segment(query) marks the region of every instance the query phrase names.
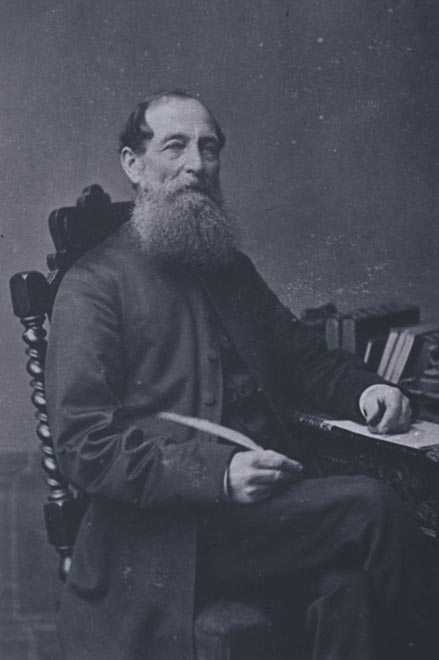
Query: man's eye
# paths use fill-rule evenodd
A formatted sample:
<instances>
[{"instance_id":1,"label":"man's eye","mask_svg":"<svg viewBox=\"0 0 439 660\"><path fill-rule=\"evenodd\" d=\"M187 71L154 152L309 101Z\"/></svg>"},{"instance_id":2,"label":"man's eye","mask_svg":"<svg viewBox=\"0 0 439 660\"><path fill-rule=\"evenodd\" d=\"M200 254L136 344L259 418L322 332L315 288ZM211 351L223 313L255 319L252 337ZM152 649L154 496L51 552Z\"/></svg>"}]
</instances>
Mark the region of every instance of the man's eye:
<instances>
[{"instance_id":1,"label":"man's eye","mask_svg":"<svg viewBox=\"0 0 439 660\"><path fill-rule=\"evenodd\" d=\"M219 151L217 146L212 144L210 145L205 145L202 150L205 155L210 158L218 158L219 154Z\"/></svg>"},{"instance_id":2,"label":"man's eye","mask_svg":"<svg viewBox=\"0 0 439 660\"><path fill-rule=\"evenodd\" d=\"M183 149L184 149L185 145L181 142L170 142L172 143L168 143L165 148L166 150L179 151Z\"/></svg>"}]
</instances>

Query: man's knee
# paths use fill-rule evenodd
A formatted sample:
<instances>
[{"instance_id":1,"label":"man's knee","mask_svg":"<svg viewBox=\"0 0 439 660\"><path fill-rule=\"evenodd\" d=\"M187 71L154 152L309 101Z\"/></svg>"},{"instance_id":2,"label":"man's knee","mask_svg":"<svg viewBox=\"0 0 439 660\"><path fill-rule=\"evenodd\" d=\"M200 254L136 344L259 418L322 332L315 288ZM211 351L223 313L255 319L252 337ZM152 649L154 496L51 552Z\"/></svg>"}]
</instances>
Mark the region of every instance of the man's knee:
<instances>
[{"instance_id":1,"label":"man's knee","mask_svg":"<svg viewBox=\"0 0 439 660\"><path fill-rule=\"evenodd\" d=\"M351 482L349 486L350 497L353 504L372 512L378 512L386 515L395 512L402 511L402 504L399 498L393 489L374 478L364 475L351 476Z\"/></svg>"},{"instance_id":2,"label":"man's knee","mask_svg":"<svg viewBox=\"0 0 439 660\"><path fill-rule=\"evenodd\" d=\"M350 514L359 522L368 527L393 529L395 533L405 536L417 531L413 517L405 508L395 491L377 480L363 475L359 475L352 478L352 482L349 491Z\"/></svg>"}]
</instances>

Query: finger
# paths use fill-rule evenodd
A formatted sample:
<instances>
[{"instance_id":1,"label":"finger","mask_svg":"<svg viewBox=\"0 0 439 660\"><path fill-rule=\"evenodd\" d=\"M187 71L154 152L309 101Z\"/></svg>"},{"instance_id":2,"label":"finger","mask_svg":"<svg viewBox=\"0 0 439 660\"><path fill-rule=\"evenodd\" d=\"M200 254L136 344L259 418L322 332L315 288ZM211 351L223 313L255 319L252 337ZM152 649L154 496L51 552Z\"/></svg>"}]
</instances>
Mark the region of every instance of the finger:
<instances>
[{"instance_id":1,"label":"finger","mask_svg":"<svg viewBox=\"0 0 439 660\"><path fill-rule=\"evenodd\" d=\"M410 427L412 419L412 411L409 400L404 397L400 403L400 409L397 415L391 420L389 420L386 431L388 433L403 433L408 431Z\"/></svg>"},{"instance_id":2,"label":"finger","mask_svg":"<svg viewBox=\"0 0 439 660\"><path fill-rule=\"evenodd\" d=\"M401 423L403 427L403 430L407 431L412 423L413 415L413 411L410 402L408 398L404 397L403 402L403 413Z\"/></svg>"},{"instance_id":3,"label":"finger","mask_svg":"<svg viewBox=\"0 0 439 660\"><path fill-rule=\"evenodd\" d=\"M247 486L245 493L245 497L246 501L256 503L254 502L259 502L267 499L273 495L274 490L273 486L269 488L265 486Z\"/></svg>"},{"instance_id":4,"label":"finger","mask_svg":"<svg viewBox=\"0 0 439 660\"><path fill-rule=\"evenodd\" d=\"M275 486L275 485L293 481L299 477L299 474L293 474L289 472L277 470L258 469L251 477L249 481L252 485L260 485Z\"/></svg>"},{"instance_id":5,"label":"finger","mask_svg":"<svg viewBox=\"0 0 439 660\"><path fill-rule=\"evenodd\" d=\"M401 400L391 398L386 403L386 407L380 422L375 428L375 432L381 434L389 432L392 428L396 428L402 413L402 409Z\"/></svg>"},{"instance_id":6,"label":"finger","mask_svg":"<svg viewBox=\"0 0 439 660\"><path fill-rule=\"evenodd\" d=\"M410 426L412 414L411 405L409 399L399 390L392 387L387 389L383 394L374 401L368 400L368 406L374 406L374 412L376 409L377 401L382 411L380 420L376 414L373 419L369 419L369 429L373 432L377 433L406 432Z\"/></svg>"},{"instance_id":7,"label":"finger","mask_svg":"<svg viewBox=\"0 0 439 660\"><path fill-rule=\"evenodd\" d=\"M284 455L271 450L263 450L265 451L255 453L255 458L254 465L259 468L276 470L288 472L295 474L300 473L303 469L302 464L295 460L291 459Z\"/></svg>"},{"instance_id":8,"label":"finger","mask_svg":"<svg viewBox=\"0 0 439 660\"><path fill-rule=\"evenodd\" d=\"M384 404L383 406L379 399L369 402L367 410L365 410L365 418L368 426L373 427L377 425L381 419L384 411Z\"/></svg>"}]
</instances>

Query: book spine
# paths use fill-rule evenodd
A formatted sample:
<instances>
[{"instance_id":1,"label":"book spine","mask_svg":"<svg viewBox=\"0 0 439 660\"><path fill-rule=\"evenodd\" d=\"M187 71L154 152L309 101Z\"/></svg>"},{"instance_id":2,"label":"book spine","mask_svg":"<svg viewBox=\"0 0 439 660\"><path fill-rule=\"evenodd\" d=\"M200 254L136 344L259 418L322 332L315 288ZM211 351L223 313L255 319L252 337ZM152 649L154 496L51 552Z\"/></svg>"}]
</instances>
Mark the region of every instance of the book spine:
<instances>
[{"instance_id":1,"label":"book spine","mask_svg":"<svg viewBox=\"0 0 439 660\"><path fill-rule=\"evenodd\" d=\"M378 369L378 375L384 377L394 348L398 333L396 331L392 330L389 334L387 341L385 345L383 353Z\"/></svg>"},{"instance_id":2,"label":"book spine","mask_svg":"<svg viewBox=\"0 0 439 660\"><path fill-rule=\"evenodd\" d=\"M325 325L325 339L328 350L336 350L340 348L341 344L340 329L341 331L341 322L339 317L334 316L327 319Z\"/></svg>"},{"instance_id":3,"label":"book spine","mask_svg":"<svg viewBox=\"0 0 439 660\"><path fill-rule=\"evenodd\" d=\"M348 317L343 320L342 325L342 338L341 347L345 350L352 353L356 353L356 331L357 319L352 317Z\"/></svg>"},{"instance_id":4,"label":"book spine","mask_svg":"<svg viewBox=\"0 0 439 660\"><path fill-rule=\"evenodd\" d=\"M395 344L393 350L383 377L390 382L395 383L394 376L396 367L400 358L403 348L405 340L405 332L401 331L397 332L397 336Z\"/></svg>"}]
</instances>

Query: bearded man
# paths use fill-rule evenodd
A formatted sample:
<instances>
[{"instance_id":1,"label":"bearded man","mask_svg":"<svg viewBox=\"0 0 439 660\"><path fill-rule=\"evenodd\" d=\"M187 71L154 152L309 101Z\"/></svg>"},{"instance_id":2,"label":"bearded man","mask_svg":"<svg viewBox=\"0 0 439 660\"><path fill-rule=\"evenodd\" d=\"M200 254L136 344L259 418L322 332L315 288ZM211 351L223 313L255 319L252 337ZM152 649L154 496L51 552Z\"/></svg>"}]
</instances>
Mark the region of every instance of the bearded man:
<instances>
[{"instance_id":1,"label":"bearded man","mask_svg":"<svg viewBox=\"0 0 439 660\"><path fill-rule=\"evenodd\" d=\"M220 153L226 139L212 113L196 98L178 90L152 96L134 110L121 137L121 164L138 194L131 220L97 248L86 254L66 275L55 301L47 363L47 390L49 413L59 463L69 482L90 496L90 506L81 527L61 605L60 629L67 660L192 660L195 578L225 584L235 579L250 584L280 580L293 586L296 579L307 584L307 622L315 660L376 660L384 631L395 632L400 619L417 531L391 490L363 476L310 479L301 463L300 438L291 437L284 423L284 410L303 392L322 408L375 425L379 433L407 429L411 406L401 392L367 371L363 363L341 352L329 352L278 300L240 249L237 222L224 206L219 183ZM205 430L172 422L169 412L219 423L243 433L257 444L245 452Z\"/></svg>"}]
</instances>

